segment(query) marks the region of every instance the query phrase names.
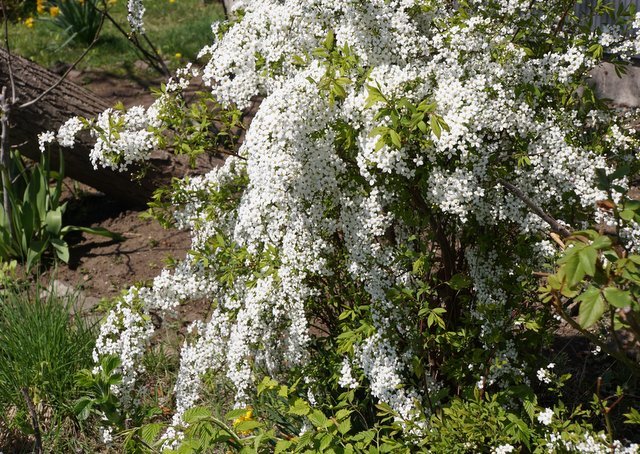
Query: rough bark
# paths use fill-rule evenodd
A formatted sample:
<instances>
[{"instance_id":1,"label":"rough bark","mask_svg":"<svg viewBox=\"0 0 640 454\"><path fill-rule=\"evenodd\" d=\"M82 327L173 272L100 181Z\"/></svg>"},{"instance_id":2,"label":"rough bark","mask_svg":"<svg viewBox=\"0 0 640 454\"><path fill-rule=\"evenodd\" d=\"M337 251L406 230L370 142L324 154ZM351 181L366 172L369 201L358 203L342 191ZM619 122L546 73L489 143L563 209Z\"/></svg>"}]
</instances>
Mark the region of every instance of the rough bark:
<instances>
[{"instance_id":1,"label":"rough bark","mask_svg":"<svg viewBox=\"0 0 640 454\"><path fill-rule=\"evenodd\" d=\"M141 180L133 182L130 174L116 172L105 169L94 169L89 159L89 152L93 145L89 136L85 134L72 149L64 148L65 174L102 192L131 205L144 205L150 198L155 189L170 182L172 177L182 177L188 174L203 173L221 163L220 159L210 156L201 156L193 169L189 166L187 158L177 157L167 152L157 151L153 153L150 168ZM11 146L18 148L22 154L34 160L38 160L40 152L38 148L37 139L38 134L45 131L56 130L69 118L74 116L93 117L110 106L106 102L82 87L68 81L64 81L36 103L28 107L20 109L15 106L12 110L10 137ZM15 55L11 55L18 105L35 98L51 86L59 79L58 75L28 60ZM0 87L5 86L9 87L8 55L5 49L0 47ZM53 165L57 166L57 154L53 153L54 160Z\"/></svg>"}]
</instances>

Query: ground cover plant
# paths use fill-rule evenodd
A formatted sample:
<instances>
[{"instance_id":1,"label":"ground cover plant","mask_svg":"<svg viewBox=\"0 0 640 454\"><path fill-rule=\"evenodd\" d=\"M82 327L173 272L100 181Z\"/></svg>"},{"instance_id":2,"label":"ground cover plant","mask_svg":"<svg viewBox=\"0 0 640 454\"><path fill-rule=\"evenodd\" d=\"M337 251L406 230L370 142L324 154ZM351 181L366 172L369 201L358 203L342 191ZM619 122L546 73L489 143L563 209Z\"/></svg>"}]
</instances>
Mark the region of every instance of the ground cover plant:
<instances>
[{"instance_id":1,"label":"ground cover plant","mask_svg":"<svg viewBox=\"0 0 640 454\"><path fill-rule=\"evenodd\" d=\"M205 67L186 66L164 88L151 108L111 109L83 124L97 139L91 158L98 165L125 170L161 145L189 154L212 152L235 142L241 113L259 95L263 101L239 149L229 150L225 165L204 176L177 181L154 199L152 214L192 232L192 249L185 260L162 272L150 285L134 286L115 302L103 322L94 352L95 367L81 374L86 394L77 404L79 418L100 417L105 444L120 441L131 451L198 452L229 449L245 452L638 452L638 431L638 227L640 207L632 189L638 169L635 111L616 112L596 97L586 81L589 69L606 57L623 73L623 62L640 51L640 41L632 32L640 23L632 6L615 10L605 1L592 2L587 15L575 15L575 2L383 0L256 0L239 3L230 21L215 26L216 40L201 51ZM153 407L144 375L158 314L167 317L193 299L209 302L209 316L192 324L184 336L172 402ZM576 381L571 358L559 354L548 357L561 330L584 340L603 360L602 374ZM182 95L193 76L201 75L209 89L189 104ZM73 118L55 134L64 147L78 130ZM613 26L592 28L593 16L611 15ZM218 389L233 390L232 403L218 398Z\"/></svg>"}]
</instances>

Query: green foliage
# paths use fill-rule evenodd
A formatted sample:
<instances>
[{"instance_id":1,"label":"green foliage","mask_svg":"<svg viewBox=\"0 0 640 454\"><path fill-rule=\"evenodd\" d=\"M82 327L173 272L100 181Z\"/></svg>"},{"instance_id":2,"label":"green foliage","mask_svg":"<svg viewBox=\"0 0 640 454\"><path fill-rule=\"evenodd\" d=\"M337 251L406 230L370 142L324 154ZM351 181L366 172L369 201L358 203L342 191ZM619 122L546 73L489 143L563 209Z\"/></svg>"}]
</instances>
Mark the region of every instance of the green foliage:
<instances>
[{"instance_id":1,"label":"green foliage","mask_svg":"<svg viewBox=\"0 0 640 454\"><path fill-rule=\"evenodd\" d=\"M259 407L233 410L225 415L224 419L215 417L209 409L202 407L193 408L185 413L184 420L187 425L185 432L186 438L178 450L167 452L182 454L211 452L217 448L228 447L240 453L318 453L337 454L360 453L410 453L410 449L393 440L392 434L399 429L392 424L393 417L383 405L379 410L390 424L359 431L354 421L358 416L351 407L353 393L344 393L335 407L324 410L311 406L308 401L298 395L299 391L297 384L291 386L281 385L274 379L265 378L258 387Z\"/></svg>"},{"instance_id":2,"label":"green foliage","mask_svg":"<svg viewBox=\"0 0 640 454\"><path fill-rule=\"evenodd\" d=\"M13 284L6 282L0 303L0 421L11 413L10 408L20 409L23 414L26 409L21 390L26 388L34 401L53 408L58 414L69 415L72 402L78 395L74 377L75 372L91 365L94 340L94 327L84 319L70 315L76 300L70 296L63 298L53 295L38 284L33 289L29 289L27 284ZM31 424L25 421L26 427Z\"/></svg>"},{"instance_id":3,"label":"green foliage","mask_svg":"<svg viewBox=\"0 0 640 454\"><path fill-rule=\"evenodd\" d=\"M628 252L610 236L601 234L593 230L574 232L567 242L567 247L558 261L558 270L547 278L547 285L540 289L544 301L551 304L556 311L571 324L586 333L586 329L598 323L605 323L612 337L617 338L625 333L633 336L634 342L629 345L632 349L640 339L640 267L640 255ZM640 372L638 366L625 358L625 354L620 351L623 343L616 341L617 346L613 350L591 335L593 341L637 372ZM580 304L577 323L568 315L566 307L573 302Z\"/></svg>"},{"instance_id":4,"label":"green foliage","mask_svg":"<svg viewBox=\"0 0 640 454\"><path fill-rule=\"evenodd\" d=\"M94 228L63 225L63 216L66 209L66 203L60 203L64 170L60 154L61 167L59 171L50 170L50 158L48 153L42 153L40 162L30 167L25 166L19 153L13 152L12 161L16 167L17 178L5 190L9 196L10 210L0 205L0 259L20 258L25 262L27 269L31 269L47 251L52 251L58 259L68 263L69 257L69 247L64 238L70 232L77 231L104 236L114 239L120 239L119 235L102 228ZM54 184L49 184L53 178Z\"/></svg>"},{"instance_id":5,"label":"green foliage","mask_svg":"<svg viewBox=\"0 0 640 454\"><path fill-rule=\"evenodd\" d=\"M306 283L315 290L303 306L314 329L307 364L264 379L250 398L251 407L217 412L203 404L184 413L184 441L172 453L202 453L228 449L243 453L282 452L488 452L503 444L521 452L569 451L587 437L604 433L612 451L615 427L610 415L625 395L622 387L609 397L597 390L592 401L563 402L562 387L576 382L562 367L547 376L535 373L553 346L557 325L550 311L541 310L540 298L569 324L633 372L639 367L631 358L640 340L640 255L627 249L619 227L640 221L640 203L625 197L611 208L618 226L615 233L583 229L566 238L553 237L564 247L557 260L542 258L531 250L542 238L542 232L527 235L509 222L489 224L470 218L461 223L430 201L429 194L434 160L453 173L461 159L453 152L420 164L414 173L374 175L395 191L386 209L416 234L406 239L402 229L387 228L375 241L398 250L397 263L387 264L403 277L382 296L386 304L374 312L364 283L350 273L341 231L328 240L340 253L324 258L330 277L310 273ZM376 109L375 152L406 149L417 159L450 131L429 93L417 100L386 92L378 85L365 83L369 69L361 66L348 44L338 46L331 31L311 55L295 56L293 64L306 67L314 56L325 71L314 83L333 108L342 104L352 86L366 90L366 108ZM128 452L154 451L166 422L157 405L123 406L110 387L122 383L117 359L105 357L98 372L83 371L77 381L87 392L74 407L79 419L95 417L114 430ZM235 108L224 109L208 94L200 93L194 102L180 98L166 104L162 144L194 159L200 155L236 147L242 114ZM248 290L267 275L278 281L279 251L270 245L254 252L219 231L189 258L205 269L221 294L234 292L238 280ZM390 341L407 367L394 366L402 384L395 391L416 390L410 411L401 418L372 391L372 374L364 373L366 356L354 354L371 340ZM249 177L239 172L222 185L195 195L176 181L171 188L157 191L151 213L167 223L171 222L171 209L197 199L205 208L202 222L208 222L236 207ZM577 76L570 82L518 86L516 92L535 110L557 103L575 110L574 123L593 108L606 110L586 87L582 98L574 95L584 82ZM486 188L526 171L535 160L528 154L535 139L523 135L487 158ZM346 166L345 186L362 179L355 145L359 132L342 119L328 126ZM508 47L526 46L526 58L545 55L559 43L556 35L529 44L525 32L517 30L508 46L491 49L494 62L511 62ZM586 128L578 138L567 137L599 155L603 131ZM568 205L553 214L574 225L584 224L589 217ZM343 360L354 361L354 384L346 392L340 372ZM619 199L614 181L634 173L629 170L602 177L613 201ZM259 72L277 74L281 61L269 66L258 52L254 59ZM627 425L640 422L635 408L624 408ZM538 267L545 267L546 285L538 291ZM337 207L322 199L320 207L330 216ZM588 52L598 59L603 49L594 43ZM458 20L465 16L465 2L461 2ZM566 444L552 446L551 434ZM577 20L568 8L565 13L568 21ZM577 318L569 312L576 306Z\"/></svg>"},{"instance_id":6,"label":"green foliage","mask_svg":"<svg viewBox=\"0 0 640 454\"><path fill-rule=\"evenodd\" d=\"M183 64L185 59L191 60L195 59L200 49L211 41L211 23L223 17L222 7L217 3L205 3L201 0L182 0L171 3L167 0L145 1L145 29L147 35L170 66L175 67ZM10 43L13 52L35 61L43 66L50 67L59 62L72 63L84 52L86 46L72 40L64 48L70 36L48 19L36 20L33 28L28 28L21 23L9 24ZM101 69L122 76L129 76L133 71L139 74L134 65L141 58L125 37L117 30L113 24L107 21L104 25L98 41L91 51L78 65L78 69ZM122 25L127 23L126 1L117 1L108 11L118 24ZM35 11L35 1L30 7ZM22 14L23 19L28 15Z\"/></svg>"},{"instance_id":7,"label":"green foliage","mask_svg":"<svg viewBox=\"0 0 640 454\"><path fill-rule=\"evenodd\" d=\"M159 446L158 436L165 427L161 417L163 413L162 409L156 406L140 406L129 410L122 405L121 398L113 393L112 386L120 384L122 380L119 357L114 356L104 356L101 361L97 371L86 369L79 371L75 376L75 383L81 391L82 397L76 400L72 411L80 421L92 420L107 429L114 432L114 437L120 441L124 452L154 452L153 446Z\"/></svg>"},{"instance_id":8,"label":"green foliage","mask_svg":"<svg viewBox=\"0 0 640 454\"><path fill-rule=\"evenodd\" d=\"M101 14L98 8L98 0L54 0L50 5L59 9L59 13L53 17L53 14L51 20L55 25L63 30L69 36L69 40L74 40L83 45L88 45L93 42L97 35L101 24ZM106 2L101 7L106 8Z\"/></svg>"}]
</instances>

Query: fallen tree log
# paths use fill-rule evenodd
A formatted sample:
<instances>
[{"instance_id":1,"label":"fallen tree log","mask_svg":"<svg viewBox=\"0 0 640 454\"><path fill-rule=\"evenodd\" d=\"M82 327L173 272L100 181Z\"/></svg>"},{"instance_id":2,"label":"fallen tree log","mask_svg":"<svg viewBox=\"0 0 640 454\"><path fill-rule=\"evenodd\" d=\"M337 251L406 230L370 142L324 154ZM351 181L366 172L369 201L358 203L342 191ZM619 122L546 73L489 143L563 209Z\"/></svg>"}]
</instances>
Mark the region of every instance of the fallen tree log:
<instances>
[{"instance_id":1,"label":"fallen tree log","mask_svg":"<svg viewBox=\"0 0 640 454\"><path fill-rule=\"evenodd\" d=\"M178 156L162 151L155 151L150 162L151 166L142 178L133 182L131 174L117 172L101 168L94 170L88 155L94 144L88 134L83 134L73 148L64 148L65 174L69 177L92 187L129 205L142 206L147 203L155 189L169 183L172 177L181 177L191 174L202 174L223 162L220 158L213 156L202 156L198 158L194 168L190 167L186 157ZM90 118L110 107L106 102L84 88L65 80L35 103L25 108L14 107L11 111L10 145L17 148L24 156L37 161L40 155L37 140L38 133L57 129L70 117L79 116ZM34 99L57 82L60 76L27 59L11 54L11 63L18 105ZM10 93L10 83L8 65L8 52L0 46L0 87L5 86ZM58 166L57 153L52 153L53 166Z\"/></svg>"}]
</instances>

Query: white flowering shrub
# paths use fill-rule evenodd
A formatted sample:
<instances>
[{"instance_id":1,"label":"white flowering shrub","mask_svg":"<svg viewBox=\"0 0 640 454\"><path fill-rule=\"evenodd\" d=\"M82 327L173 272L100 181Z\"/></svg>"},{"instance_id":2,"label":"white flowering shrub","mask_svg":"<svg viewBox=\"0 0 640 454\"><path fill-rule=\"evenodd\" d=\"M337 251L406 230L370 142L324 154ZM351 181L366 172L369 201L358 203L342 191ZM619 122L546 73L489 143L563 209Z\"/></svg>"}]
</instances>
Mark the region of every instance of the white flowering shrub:
<instances>
[{"instance_id":1,"label":"white flowering shrub","mask_svg":"<svg viewBox=\"0 0 640 454\"><path fill-rule=\"evenodd\" d=\"M542 356L559 322L539 299L540 272L549 274L573 231L597 225L613 227L620 254L638 249L635 214L619 215L630 202L633 176L638 169L635 112L616 113L595 97L587 82L589 70L606 55L616 62L640 51L640 41L629 34L640 18L630 7L615 12L604 2L593 3L591 16L608 13L616 20L610 28L592 30L590 17L576 17L573 2L514 0L443 2L430 0L254 0L239 3L232 22L214 26L215 41L200 53L206 61L201 74L209 92L192 105L181 96L195 70L189 67L170 82L152 108L107 112L85 124L98 138L91 156L94 163L120 169L143 162L152 148L164 145L194 155L234 143L242 125L239 112L259 96L263 101L237 152L231 151L223 166L203 176L177 181L154 202L154 211L167 206L176 226L192 231L192 252L172 271L164 271L151 286L132 289L107 317L95 353L96 359L118 355L123 378L110 386L126 413L142 394L139 364L152 335L149 311L168 314L189 301L206 299L211 305L210 317L195 323L181 353L172 419L157 437L162 449L190 446L203 420L218 428L236 449L245 437L266 453L278 443L282 450L323 449L336 442L345 453L367 448L366 437L386 440L389 450L447 452L587 451L638 450L615 439L608 416L615 403L600 394L591 411L554 403L569 378ZM276 425L244 421L237 432L209 415L195 417L208 374L221 371L235 391L235 407L253 405L256 416ZM595 267L603 266L602 244L589 246L596 238L587 234L588 259L561 259L584 267L586 272L556 277L572 287L573 295L559 287L543 290L543 299L562 309L559 313L585 332L589 324L574 320L568 310L585 276L596 279ZM265 404L255 387L267 376L295 386L298 393L286 406L292 387ZM635 313L638 293L634 290L612 306ZM595 324L607 309L604 298L589 321ZM607 432L591 419L605 414ZM275 409L289 419L288 425L273 419ZM618 359L627 365L634 361L618 350ZM347 410L357 416L341 427ZM74 122L57 136L68 138ZM214 126L214 118L224 119L226 126Z\"/></svg>"}]
</instances>

